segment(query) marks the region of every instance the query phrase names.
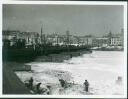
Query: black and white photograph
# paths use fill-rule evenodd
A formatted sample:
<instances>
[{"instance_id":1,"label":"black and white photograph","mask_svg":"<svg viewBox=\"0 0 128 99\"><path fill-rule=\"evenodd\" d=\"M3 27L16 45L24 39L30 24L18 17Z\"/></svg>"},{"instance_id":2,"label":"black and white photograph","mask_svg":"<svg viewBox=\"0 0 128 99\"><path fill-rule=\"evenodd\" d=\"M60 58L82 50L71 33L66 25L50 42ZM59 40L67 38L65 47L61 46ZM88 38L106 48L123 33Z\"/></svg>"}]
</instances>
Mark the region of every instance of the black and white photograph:
<instances>
[{"instance_id":1,"label":"black and white photograph","mask_svg":"<svg viewBox=\"0 0 128 99\"><path fill-rule=\"evenodd\" d=\"M126 95L126 71L126 55L127 41L126 39L127 33L125 21L125 8L123 4L118 5L98 4L95 5L93 4L42 4L3 4L2 7L2 67L2 95L40 95L45 96L60 95L58 96L67 95L80 95L80 96L84 95L88 96L99 95L111 95L122 96Z\"/></svg>"}]
</instances>

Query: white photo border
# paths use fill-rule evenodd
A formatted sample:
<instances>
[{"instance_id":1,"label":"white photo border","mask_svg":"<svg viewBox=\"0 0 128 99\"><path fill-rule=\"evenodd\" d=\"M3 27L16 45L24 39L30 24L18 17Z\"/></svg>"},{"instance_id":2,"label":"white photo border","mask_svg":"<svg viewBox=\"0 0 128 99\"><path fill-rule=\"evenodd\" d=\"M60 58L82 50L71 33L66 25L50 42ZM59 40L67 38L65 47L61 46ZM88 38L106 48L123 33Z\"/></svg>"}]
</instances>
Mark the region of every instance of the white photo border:
<instances>
[{"instance_id":1,"label":"white photo border","mask_svg":"<svg viewBox=\"0 0 128 99\"><path fill-rule=\"evenodd\" d=\"M1 60L0 65L0 74L1 72L0 77L0 98L126 98L127 96L127 2L122 1L116 2L118 1L114 2L110 1L111 2L105 1L2 1L4 2L0 4L0 10L1 14L0 19L0 32L1 30L0 39L1 37L0 42L0 62ZM37 4L48 5L123 5L124 7L124 21L123 19L124 23L124 58L125 56L124 62L125 66L124 71L125 82L124 87L125 88L124 91L124 95L3 95L2 92L2 80L3 82L2 77L2 5L4 4L35 4L39 5Z\"/></svg>"}]
</instances>

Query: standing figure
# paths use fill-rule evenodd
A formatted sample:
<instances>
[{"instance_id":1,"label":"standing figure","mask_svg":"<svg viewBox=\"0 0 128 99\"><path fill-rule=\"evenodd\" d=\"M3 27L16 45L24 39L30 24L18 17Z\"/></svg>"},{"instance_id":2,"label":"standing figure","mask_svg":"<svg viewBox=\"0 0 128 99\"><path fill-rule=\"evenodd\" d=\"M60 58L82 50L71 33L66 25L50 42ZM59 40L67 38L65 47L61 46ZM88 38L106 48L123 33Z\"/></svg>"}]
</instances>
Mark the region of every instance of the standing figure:
<instances>
[{"instance_id":1,"label":"standing figure","mask_svg":"<svg viewBox=\"0 0 128 99\"><path fill-rule=\"evenodd\" d=\"M40 94L41 92L40 87L41 83L38 83L36 86L37 93Z\"/></svg>"},{"instance_id":2,"label":"standing figure","mask_svg":"<svg viewBox=\"0 0 128 99\"><path fill-rule=\"evenodd\" d=\"M70 58L72 58L72 54L70 54Z\"/></svg>"},{"instance_id":3,"label":"standing figure","mask_svg":"<svg viewBox=\"0 0 128 99\"><path fill-rule=\"evenodd\" d=\"M32 91L33 83L33 78L31 77L29 81L29 86Z\"/></svg>"},{"instance_id":4,"label":"standing figure","mask_svg":"<svg viewBox=\"0 0 128 99\"><path fill-rule=\"evenodd\" d=\"M65 87L65 81L63 79L59 79L61 86L61 87Z\"/></svg>"},{"instance_id":5,"label":"standing figure","mask_svg":"<svg viewBox=\"0 0 128 99\"><path fill-rule=\"evenodd\" d=\"M88 92L89 87L89 83L86 79L84 83L85 87L85 91Z\"/></svg>"},{"instance_id":6,"label":"standing figure","mask_svg":"<svg viewBox=\"0 0 128 99\"><path fill-rule=\"evenodd\" d=\"M119 75L116 81L117 84L121 84L122 82L122 77L120 76Z\"/></svg>"},{"instance_id":7,"label":"standing figure","mask_svg":"<svg viewBox=\"0 0 128 99\"><path fill-rule=\"evenodd\" d=\"M47 95L51 94L51 86L49 85L47 85Z\"/></svg>"}]
</instances>

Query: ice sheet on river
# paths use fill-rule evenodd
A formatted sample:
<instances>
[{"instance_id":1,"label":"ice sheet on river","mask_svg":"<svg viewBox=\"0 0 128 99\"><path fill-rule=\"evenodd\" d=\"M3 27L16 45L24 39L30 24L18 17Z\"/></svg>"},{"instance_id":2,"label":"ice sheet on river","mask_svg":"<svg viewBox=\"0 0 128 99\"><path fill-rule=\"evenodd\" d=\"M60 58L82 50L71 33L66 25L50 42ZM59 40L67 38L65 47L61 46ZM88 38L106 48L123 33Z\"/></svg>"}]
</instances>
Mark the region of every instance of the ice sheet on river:
<instances>
[{"instance_id":1,"label":"ice sheet on river","mask_svg":"<svg viewBox=\"0 0 128 99\"><path fill-rule=\"evenodd\" d=\"M35 84L39 82L43 83L41 85L42 88L46 86L47 85L51 85L52 87L52 94L65 94L76 95L85 94L104 95L113 95L111 94L117 95L121 95L124 93L123 90L123 82L122 82L119 84L116 83L117 77L120 76L123 78L123 69L124 71L123 65L124 67L123 60L123 52L119 52L111 51L113 52L107 51L109 52L96 51L98 52L94 52L91 54L86 54L82 56L76 57L73 58L69 60L65 60L65 61L61 63L43 62L37 62L27 63L33 66L32 67L33 72L17 72L17 74L21 79L24 83L24 81L29 79L32 76L34 78L34 82ZM65 80L69 83L74 83L73 85L65 89L61 88L59 81L60 77L61 78ZM89 81L90 85L90 93L85 93L83 84L85 80L86 79Z\"/></svg>"}]
</instances>

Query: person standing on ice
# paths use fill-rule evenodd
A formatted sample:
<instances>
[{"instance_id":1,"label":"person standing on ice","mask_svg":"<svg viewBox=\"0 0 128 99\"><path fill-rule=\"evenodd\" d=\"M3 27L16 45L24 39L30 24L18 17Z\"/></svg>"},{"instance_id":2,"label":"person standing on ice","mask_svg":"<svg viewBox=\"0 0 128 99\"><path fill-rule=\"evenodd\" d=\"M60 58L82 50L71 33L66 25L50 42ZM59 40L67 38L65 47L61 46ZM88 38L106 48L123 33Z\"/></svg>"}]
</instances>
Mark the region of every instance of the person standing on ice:
<instances>
[{"instance_id":1,"label":"person standing on ice","mask_svg":"<svg viewBox=\"0 0 128 99\"><path fill-rule=\"evenodd\" d=\"M33 84L33 77L31 77L29 81L29 85L31 90L32 90Z\"/></svg>"},{"instance_id":2,"label":"person standing on ice","mask_svg":"<svg viewBox=\"0 0 128 99\"><path fill-rule=\"evenodd\" d=\"M40 94L41 92L40 87L41 83L38 83L36 86L37 93Z\"/></svg>"},{"instance_id":3,"label":"person standing on ice","mask_svg":"<svg viewBox=\"0 0 128 99\"><path fill-rule=\"evenodd\" d=\"M88 92L89 87L89 83L86 79L84 83L85 87L85 91Z\"/></svg>"},{"instance_id":4,"label":"person standing on ice","mask_svg":"<svg viewBox=\"0 0 128 99\"><path fill-rule=\"evenodd\" d=\"M59 81L61 85L61 87L65 87L65 81L63 79L59 79Z\"/></svg>"},{"instance_id":5,"label":"person standing on ice","mask_svg":"<svg viewBox=\"0 0 128 99\"><path fill-rule=\"evenodd\" d=\"M122 82L122 77L120 76L119 75L116 81L117 84L121 84Z\"/></svg>"}]
</instances>

